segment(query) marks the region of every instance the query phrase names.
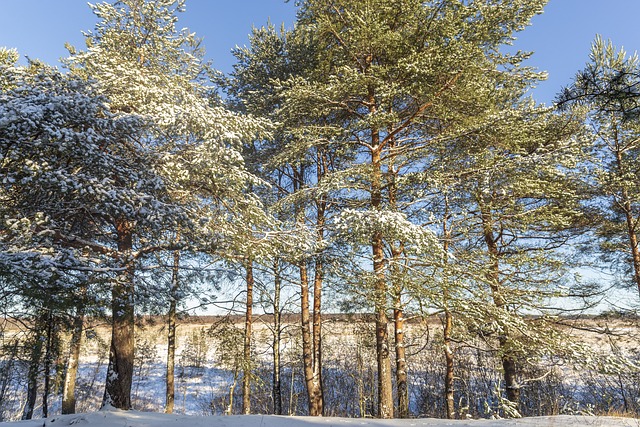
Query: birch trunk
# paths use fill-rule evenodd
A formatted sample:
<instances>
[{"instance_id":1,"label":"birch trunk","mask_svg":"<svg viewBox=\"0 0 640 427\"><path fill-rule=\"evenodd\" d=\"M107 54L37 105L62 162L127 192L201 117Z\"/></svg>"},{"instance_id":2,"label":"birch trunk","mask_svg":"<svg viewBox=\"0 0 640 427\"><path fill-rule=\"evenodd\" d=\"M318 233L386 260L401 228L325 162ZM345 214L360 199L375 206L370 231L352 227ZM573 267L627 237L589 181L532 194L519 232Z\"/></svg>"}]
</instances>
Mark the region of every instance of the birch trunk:
<instances>
[{"instance_id":1,"label":"birch trunk","mask_svg":"<svg viewBox=\"0 0 640 427\"><path fill-rule=\"evenodd\" d=\"M405 322L400 295L396 295L396 302L394 310L394 323L395 337L396 359L396 379L398 407L397 418L407 418L409 415L409 406L407 374L406 352L404 336L404 330Z\"/></svg>"}]
</instances>

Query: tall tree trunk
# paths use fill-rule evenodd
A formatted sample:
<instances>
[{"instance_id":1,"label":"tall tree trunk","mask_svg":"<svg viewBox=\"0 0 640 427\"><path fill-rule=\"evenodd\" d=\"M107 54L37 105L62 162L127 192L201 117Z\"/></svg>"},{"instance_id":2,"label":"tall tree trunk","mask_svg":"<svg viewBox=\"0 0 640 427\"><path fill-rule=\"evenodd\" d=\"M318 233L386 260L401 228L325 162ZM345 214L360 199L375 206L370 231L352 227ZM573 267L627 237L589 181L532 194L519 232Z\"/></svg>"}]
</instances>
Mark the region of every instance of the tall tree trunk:
<instances>
[{"instance_id":1,"label":"tall tree trunk","mask_svg":"<svg viewBox=\"0 0 640 427\"><path fill-rule=\"evenodd\" d=\"M397 418L407 418L409 414L408 379L405 340L405 328L404 307L402 299L403 288L401 276L402 272L401 261L401 257L404 251L404 245L401 243L392 247L392 263L391 268L393 280L393 298L394 307L393 311L394 323L395 357L396 364ZM392 209L395 208L395 196L394 191L390 191Z\"/></svg>"},{"instance_id":2,"label":"tall tree trunk","mask_svg":"<svg viewBox=\"0 0 640 427\"><path fill-rule=\"evenodd\" d=\"M272 347L273 353L272 393L273 403L273 413L276 415L282 415L282 398L281 375L281 354L280 356L282 327L281 320L281 285L282 281L280 269L279 260L275 259L273 268L274 274L274 294L273 305L274 309L273 316L273 343Z\"/></svg>"},{"instance_id":3,"label":"tall tree trunk","mask_svg":"<svg viewBox=\"0 0 640 427\"><path fill-rule=\"evenodd\" d=\"M321 416L324 414L324 393L322 377L322 293L324 278L324 265L320 256L316 256L315 263L313 297L313 317L312 340L313 353L312 358L313 391L310 394L310 415ZM326 217L327 201L325 197L321 196L317 203L316 234L316 240L319 247L323 246ZM319 184L326 174L327 168L327 160L325 151L319 148L317 149L317 178Z\"/></svg>"},{"instance_id":4,"label":"tall tree trunk","mask_svg":"<svg viewBox=\"0 0 640 427\"><path fill-rule=\"evenodd\" d=\"M131 253L133 245L133 225L127 221L119 221L116 225L119 252L121 257L121 264L124 268L113 283L112 292L112 334L104 397L102 405L110 405L116 408L127 410L131 409L131 392L134 358L134 268Z\"/></svg>"},{"instance_id":5,"label":"tall tree trunk","mask_svg":"<svg viewBox=\"0 0 640 427\"><path fill-rule=\"evenodd\" d=\"M455 419L456 416L454 394L455 390L454 379L454 354L451 342L451 336L453 327L452 314L448 308L445 308L445 321L443 329L445 363L446 367L444 380L445 386L445 399L446 415L448 419Z\"/></svg>"},{"instance_id":6,"label":"tall tree trunk","mask_svg":"<svg viewBox=\"0 0 640 427\"><path fill-rule=\"evenodd\" d=\"M408 379L405 342L405 329L404 307L402 299L402 293L403 293L401 257L404 252L404 245L401 241L400 243L392 243L391 248L391 265L394 305L394 332L396 364L397 418L407 418L409 414ZM390 151L388 169L388 187L389 207L394 212L398 210L397 201L397 169L395 163L395 152L394 148L396 143L395 139L391 139L389 146Z\"/></svg>"},{"instance_id":7,"label":"tall tree trunk","mask_svg":"<svg viewBox=\"0 0 640 427\"><path fill-rule=\"evenodd\" d=\"M76 309L76 315L72 324L72 335L69 348L69 353L67 361L67 368L64 379L63 385L62 414L73 414L76 410L76 402L75 391L83 332L84 334L85 308L88 284L82 284L80 291L79 299Z\"/></svg>"},{"instance_id":8,"label":"tall tree trunk","mask_svg":"<svg viewBox=\"0 0 640 427\"><path fill-rule=\"evenodd\" d=\"M322 379L322 324L321 303L323 280L323 264L320 259L316 259L315 263L314 280L313 319L312 341L313 353L312 379L313 389L310 398L310 415L315 416L322 416L324 413L324 393Z\"/></svg>"},{"instance_id":9,"label":"tall tree trunk","mask_svg":"<svg viewBox=\"0 0 640 427\"><path fill-rule=\"evenodd\" d=\"M621 196L618 202L624 212L626 221L627 231L632 259L634 278L639 294L640 292L640 249L638 245L638 239L636 231L637 221L634 217L632 210L631 201L628 191L623 185L620 190ZM616 164L618 175L621 176L625 173L624 171L622 155L623 147L621 147L617 131L614 136L614 148L616 159Z\"/></svg>"},{"instance_id":10,"label":"tall tree trunk","mask_svg":"<svg viewBox=\"0 0 640 427\"><path fill-rule=\"evenodd\" d=\"M78 371L82 337L84 330L85 308L85 297L87 288L86 284L81 291L81 300L78 305L72 327L73 331L70 343L69 354L67 364L67 368L64 379L62 405L62 414L74 414L76 410L76 399L75 395L76 381Z\"/></svg>"},{"instance_id":11,"label":"tall tree trunk","mask_svg":"<svg viewBox=\"0 0 640 427\"><path fill-rule=\"evenodd\" d=\"M25 405L21 419L24 420L28 420L32 419L37 397L38 379L40 371L40 365L42 357L43 345L43 328L44 330L43 320L44 314L41 313L36 320L34 331L34 339L30 354L29 365L27 376L27 393Z\"/></svg>"},{"instance_id":12,"label":"tall tree trunk","mask_svg":"<svg viewBox=\"0 0 640 427\"><path fill-rule=\"evenodd\" d=\"M44 383L42 399L42 410L43 418L48 418L49 412L49 397L51 390L51 366L53 362L54 352L55 330L54 317L51 309L48 309L46 317L46 342L44 360Z\"/></svg>"},{"instance_id":13,"label":"tall tree trunk","mask_svg":"<svg viewBox=\"0 0 640 427\"><path fill-rule=\"evenodd\" d=\"M405 340L405 327L404 308L402 300L402 287L400 283L399 272L400 268L399 264L401 255L403 250L401 245L392 249L394 278L394 332L396 359L396 377L397 399L397 418L407 418L409 414L408 379Z\"/></svg>"},{"instance_id":14,"label":"tall tree trunk","mask_svg":"<svg viewBox=\"0 0 640 427\"><path fill-rule=\"evenodd\" d=\"M625 201L625 213L628 232L630 248L631 249L632 259L634 270L634 279L636 283L639 294L640 292L640 249L638 245L638 239L636 231L636 221L631 211L631 205L627 195L625 194L627 198Z\"/></svg>"},{"instance_id":15,"label":"tall tree trunk","mask_svg":"<svg viewBox=\"0 0 640 427\"><path fill-rule=\"evenodd\" d=\"M364 418L368 416L367 409L365 394L365 385L364 380L365 376L364 363L362 352L363 345L359 336L356 339L356 352L355 357L356 365L357 393L359 413L358 416L360 418Z\"/></svg>"},{"instance_id":16,"label":"tall tree trunk","mask_svg":"<svg viewBox=\"0 0 640 427\"><path fill-rule=\"evenodd\" d=\"M493 219L489 208L484 201L480 201L480 205L484 238L490 259L487 274L494 303L497 308L503 310L507 310L506 303L502 294L500 275L499 256L499 252L498 243L493 231ZM514 404L517 410L519 410L520 396L520 386L517 380L517 365L515 359L509 350L510 340L508 328L504 327L503 333L498 339L501 352L501 359L503 367L504 375L505 388L507 399Z\"/></svg>"},{"instance_id":17,"label":"tall tree trunk","mask_svg":"<svg viewBox=\"0 0 640 427\"><path fill-rule=\"evenodd\" d=\"M252 332L252 319L253 297L254 278L253 275L253 261L249 258L246 262L246 287L247 285L245 326L244 337L243 360L243 414L251 414L251 367L252 363L251 356Z\"/></svg>"},{"instance_id":18,"label":"tall tree trunk","mask_svg":"<svg viewBox=\"0 0 640 427\"><path fill-rule=\"evenodd\" d=\"M315 385L313 373L313 353L311 333L310 297L309 288L309 280L307 267L303 260L298 267L300 276L301 296L301 322L302 342L303 364L303 369L308 399L308 405L309 415L317 416L321 414L314 413L316 409L314 403L315 389Z\"/></svg>"},{"instance_id":19,"label":"tall tree trunk","mask_svg":"<svg viewBox=\"0 0 640 427\"><path fill-rule=\"evenodd\" d=\"M302 342L303 370L307 395L308 407L309 415L314 416L322 415L323 408L322 399L322 393L320 387L320 376L315 374L314 342L319 331L312 331L312 326L310 306L309 273L308 275L307 259L300 261L297 266L299 271L300 279L301 328ZM293 188L294 192L298 191L303 187L304 181L304 170L302 166L299 169L294 167L293 172L294 177L293 184ZM296 207L296 220L299 225L305 225L304 208ZM321 285L321 272L315 271L315 278L319 280L320 286L316 289L320 293ZM320 299L318 299L315 303L320 303ZM314 321L315 319L315 309L314 311Z\"/></svg>"},{"instance_id":20,"label":"tall tree trunk","mask_svg":"<svg viewBox=\"0 0 640 427\"><path fill-rule=\"evenodd\" d=\"M382 232L377 231L373 233L371 242L373 261L373 269L375 283L374 290L376 326L376 346L378 381L378 418L393 418L393 387L388 337L387 293L388 289L384 272L384 244ZM370 193L370 210L375 211L382 210L382 168L380 131L376 126L372 126L370 146L371 152L371 167L372 171ZM374 87L369 85L367 97L368 110L371 116L377 114L377 106ZM367 69L370 64L371 59L367 59Z\"/></svg>"},{"instance_id":21,"label":"tall tree trunk","mask_svg":"<svg viewBox=\"0 0 640 427\"><path fill-rule=\"evenodd\" d=\"M166 386L166 400L165 413L173 413L175 397L175 361L176 339L177 301L178 297L179 279L180 251L174 251L173 256L172 277L170 295L170 304L167 319L167 345Z\"/></svg>"},{"instance_id":22,"label":"tall tree trunk","mask_svg":"<svg viewBox=\"0 0 640 427\"><path fill-rule=\"evenodd\" d=\"M444 386L446 415L448 419L455 419L456 415L454 393L455 393L454 372L454 354L452 345L453 321L453 316L449 307L449 283L447 267L448 265L448 254L451 236L451 229L448 228L449 208L448 198L445 194L445 211L443 223L443 264L445 268L444 275L443 304L445 317L443 328L443 336L445 363L445 368Z\"/></svg>"},{"instance_id":23,"label":"tall tree trunk","mask_svg":"<svg viewBox=\"0 0 640 427\"><path fill-rule=\"evenodd\" d=\"M395 297L394 318L395 350L396 348L396 376L398 408L397 418L407 418L409 415L409 405L407 375L406 350L404 336L404 328L405 324L404 313L401 298L401 294L397 293Z\"/></svg>"},{"instance_id":24,"label":"tall tree trunk","mask_svg":"<svg viewBox=\"0 0 640 427\"><path fill-rule=\"evenodd\" d=\"M294 401L295 387L295 366L294 364L291 368L291 373L289 400L288 415L293 415L297 412L297 408L296 401Z\"/></svg>"},{"instance_id":25,"label":"tall tree trunk","mask_svg":"<svg viewBox=\"0 0 640 427\"><path fill-rule=\"evenodd\" d=\"M375 231L372 240L373 269L375 277L375 291L374 289L376 324L376 346L378 377L378 416L385 419L393 417L393 388L390 355L388 337L387 292L386 278L384 272L384 250L382 233ZM375 131L372 143L372 166L373 172L371 186L371 207L373 211L381 209L381 156L379 148L379 135Z\"/></svg>"},{"instance_id":26,"label":"tall tree trunk","mask_svg":"<svg viewBox=\"0 0 640 427\"><path fill-rule=\"evenodd\" d=\"M386 308L386 286L385 289L376 288L376 345L378 376L378 417L385 419L393 418L393 396L392 377L390 355L388 340L388 318Z\"/></svg>"}]
</instances>

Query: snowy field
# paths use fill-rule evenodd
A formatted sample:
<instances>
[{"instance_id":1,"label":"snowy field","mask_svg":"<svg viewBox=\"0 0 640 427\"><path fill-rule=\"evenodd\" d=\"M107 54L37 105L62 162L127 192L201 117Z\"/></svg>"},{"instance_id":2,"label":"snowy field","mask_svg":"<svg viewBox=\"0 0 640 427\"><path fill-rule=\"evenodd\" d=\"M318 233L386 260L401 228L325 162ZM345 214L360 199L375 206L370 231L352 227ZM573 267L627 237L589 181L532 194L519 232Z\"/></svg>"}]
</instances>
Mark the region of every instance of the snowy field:
<instances>
[{"instance_id":1,"label":"snowy field","mask_svg":"<svg viewBox=\"0 0 640 427\"><path fill-rule=\"evenodd\" d=\"M484 427L505 426L542 427L640 427L640 420L631 418L572 416L535 417L505 420L448 420L428 418L397 420L387 420L325 417L321 418L288 416L256 415L214 416L201 417L109 409L94 413L58 416L43 420L35 420L1 423L0 426L31 427L58 426L123 427L294 427L429 427L460 426Z\"/></svg>"}]
</instances>

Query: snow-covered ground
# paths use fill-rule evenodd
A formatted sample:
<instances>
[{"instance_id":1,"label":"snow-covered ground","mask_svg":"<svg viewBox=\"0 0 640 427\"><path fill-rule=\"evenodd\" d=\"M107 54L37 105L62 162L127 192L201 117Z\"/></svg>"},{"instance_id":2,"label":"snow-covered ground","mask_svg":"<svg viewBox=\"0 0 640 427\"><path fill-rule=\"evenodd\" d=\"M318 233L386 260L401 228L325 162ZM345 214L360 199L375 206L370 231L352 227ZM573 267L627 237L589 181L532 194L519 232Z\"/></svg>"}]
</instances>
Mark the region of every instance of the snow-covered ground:
<instances>
[{"instance_id":1,"label":"snow-covered ground","mask_svg":"<svg viewBox=\"0 0 640 427\"><path fill-rule=\"evenodd\" d=\"M164 407L166 340L161 324L138 331L138 347L132 392L132 404L138 411L97 411L101 403L106 373L109 331L106 327L96 328L84 344L76 394L78 399L76 409L86 415L59 416L61 399L59 395L49 397L49 414L55 414L45 421L41 419L42 413L39 397L34 415L38 420L16 423L0 423L0 426L57 426L74 425L134 427L159 426L276 427L339 427L506 426L550 426L567 427L590 426L614 426L640 427L640 420L625 418L585 417L575 414L592 412L593 408L586 406L560 406L555 410L566 415L562 416L508 420L474 420L454 421L424 418L409 420L383 421L366 418L321 418L257 416L223 417L209 415L224 413L228 407L230 386L233 382L233 375L221 356L219 343L205 333L210 323L184 323L179 329L176 374L175 415L158 414ZM0 398L0 420L19 420L22 414L26 388L26 372L24 367L13 371L11 390ZM327 360L346 360L358 351L352 347L359 339L343 322L333 322L325 343L334 353L327 352ZM292 369L293 364L283 366L283 410L293 414L302 412L304 388L300 371ZM357 400L357 391L350 389L350 379L331 385L330 390L337 390L327 399L329 415L360 414L357 408L347 407L340 409L339 405L350 400ZM474 414L479 417L501 412L497 409L495 398L489 389L488 394L477 393L476 399L466 405L489 408L483 412L477 409ZM255 396L269 392L268 386L271 378L261 371L256 374ZM300 354L291 337L285 348L289 363L296 363ZM434 384L421 384L432 373L422 375L416 369L414 390L426 390ZM414 402L419 398L417 392L412 398L412 413L427 415L430 408ZM252 407L257 412L271 411L268 397L260 402L259 398ZM417 359L430 354L425 349L412 360L418 368L428 366L430 359ZM256 342L264 344L270 342L262 329L256 326ZM269 350L261 347L255 351L266 359L258 361L268 364ZM201 367L191 366L196 362L187 355L199 353ZM196 352L199 346L189 341L194 337L202 340L203 352ZM335 376L348 369L350 365L337 365ZM242 402L239 394L234 402ZM241 413L237 404L234 413ZM594 340L594 347L602 344ZM292 335L297 331L291 327Z\"/></svg>"},{"instance_id":2,"label":"snow-covered ground","mask_svg":"<svg viewBox=\"0 0 640 427\"><path fill-rule=\"evenodd\" d=\"M537 417L503 420L447 420L430 418L395 420L361 419L353 418L324 418L262 415L210 416L202 417L109 409L93 413L57 416L44 420L34 420L4 423L0 423L0 427L13 427L79 426L98 427L267 427L442 427L447 426L460 427L464 426L479 427L505 427L509 426L540 427L640 427L640 419L609 417L568 416Z\"/></svg>"}]
</instances>

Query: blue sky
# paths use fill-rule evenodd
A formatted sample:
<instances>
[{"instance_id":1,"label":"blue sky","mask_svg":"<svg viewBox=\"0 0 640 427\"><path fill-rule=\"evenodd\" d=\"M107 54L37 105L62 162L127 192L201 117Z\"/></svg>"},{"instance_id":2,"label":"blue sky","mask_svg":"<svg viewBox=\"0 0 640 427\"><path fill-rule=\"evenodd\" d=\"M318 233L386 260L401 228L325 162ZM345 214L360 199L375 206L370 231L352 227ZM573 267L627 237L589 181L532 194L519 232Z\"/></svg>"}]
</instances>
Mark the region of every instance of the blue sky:
<instances>
[{"instance_id":1,"label":"blue sky","mask_svg":"<svg viewBox=\"0 0 640 427\"><path fill-rule=\"evenodd\" d=\"M536 101L550 103L562 86L568 84L573 76L587 62L590 45L597 33L613 41L616 46L623 46L629 53L640 49L640 26L636 23L640 15L640 0L550 0L543 14L534 18L531 26L519 35L514 47L535 52L528 64L549 73L549 79L541 84L533 93ZM85 0L2 0L0 12L0 46L15 47L21 54L40 59L51 64L57 64L57 59L66 55L65 41L79 47L84 47L82 32L93 28L95 19ZM203 38L209 58L213 60L215 67L225 72L230 72L233 58L229 51L236 45L245 45L252 25L261 26L269 19L276 24L283 23L290 28L296 15L292 0L288 4L281 0L187 0L187 11L180 16L179 26L187 27Z\"/></svg>"}]
</instances>

